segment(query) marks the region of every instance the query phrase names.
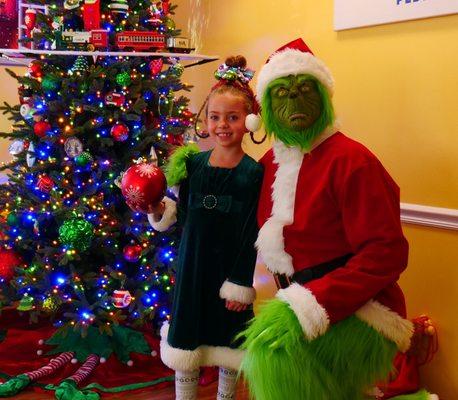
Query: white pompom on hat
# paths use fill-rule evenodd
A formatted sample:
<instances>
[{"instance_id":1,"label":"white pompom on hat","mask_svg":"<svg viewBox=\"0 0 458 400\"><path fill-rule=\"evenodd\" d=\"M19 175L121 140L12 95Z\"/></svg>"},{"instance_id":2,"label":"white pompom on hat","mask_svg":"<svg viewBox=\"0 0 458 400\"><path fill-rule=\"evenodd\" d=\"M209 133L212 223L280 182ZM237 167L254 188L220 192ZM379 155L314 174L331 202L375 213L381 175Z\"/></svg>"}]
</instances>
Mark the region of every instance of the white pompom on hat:
<instances>
[{"instance_id":1,"label":"white pompom on hat","mask_svg":"<svg viewBox=\"0 0 458 400\"><path fill-rule=\"evenodd\" d=\"M257 131L261 128L262 124L262 121L260 115L258 114L251 113L246 116L245 122L245 126L248 131L253 133Z\"/></svg>"},{"instance_id":2,"label":"white pompom on hat","mask_svg":"<svg viewBox=\"0 0 458 400\"><path fill-rule=\"evenodd\" d=\"M291 75L308 74L319 80L326 88L332 97L334 90L334 80L329 70L322 60L317 58L303 40L299 38L283 46L270 56L267 62L261 69L258 75L257 88L257 98L260 103L269 85L275 79Z\"/></svg>"}]
</instances>

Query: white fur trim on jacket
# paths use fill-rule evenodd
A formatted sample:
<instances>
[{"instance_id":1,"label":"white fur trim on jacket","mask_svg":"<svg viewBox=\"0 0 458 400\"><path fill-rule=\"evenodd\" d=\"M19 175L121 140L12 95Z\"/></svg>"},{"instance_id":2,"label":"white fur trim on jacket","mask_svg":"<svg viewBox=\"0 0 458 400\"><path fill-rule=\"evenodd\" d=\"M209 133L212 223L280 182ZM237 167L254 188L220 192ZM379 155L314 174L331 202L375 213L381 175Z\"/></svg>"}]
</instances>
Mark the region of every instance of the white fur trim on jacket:
<instances>
[{"instance_id":1,"label":"white fur trim on jacket","mask_svg":"<svg viewBox=\"0 0 458 400\"><path fill-rule=\"evenodd\" d=\"M252 287L248 287L233 283L228 280L226 280L221 287L219 292L220 298L231 301L237 301L237 302L249 305L253 303L256 297L256 290Z\"/></svg>"},{"instance_id":2,"label":"white fur trim on jacket","mask_svg":"<svg viewBox=\"0 0 458 400\"><path fill-rule=\"evenodd\" d=\"M292 261L292 257L285 251L285 247L283 231L284 226L291 225L294 221L294 214L297 186L300 169L303 161L304 154L298 147L288 147L280 141L275 141L273 145L274 159L274 163L278 165L274 182L272 186L272 213L270 217L260 229L256 243L257 248L268 269L273 273L285 274L289 277L295 272ZM337 122L326 128L316 139L312 146L311 151L320 145L323 141L331 136L338 131L338 124Z\"/></svg>"},{"instance_id":3,"label":"white fur trim on jacket","mask_svg":"<svg viewBox=\"0 0 458 400\"><path fill-rule=\"evenodd\" d=\"M176 216L177 214L176 202L171 199L167 197L164 197L165 209L164 213L159 221L154 220L154 214L148 214L148 220L150 224L156 231L163 232L170 228L174 224L175 224L177 220Z\"/></svg>"},{"instance_id":4,"label":"white fur trim on jacket","mask_svg":"<svg viewBox=\"0 0 458 400\"><path fill-rule=\"evenodd\" d=\"M216 346L201 346L193 350L185 350L173 347L168 344L167 339L169 324L165 323L161 329L161 341L160 346L161 360L165 365L174 370L185 371L192 371L197 369L202 366L218 366L238 370L244 355L244 351L237 349L232 349L228 347Z\"/></svg>"},{"instance_id":5,"label":"white fur trim on jacket","mask_svg":"<svg viewBox=\"0 0 458 400\"><path fill-rule=\"evenodd\" d=\"M395 343L400 351L404 352L408 350L410 346L410 342L414 331L414 327L412 322L402 317L377 301L371 300L362 307L354 314L361 320L365 322L385 337Z\"/></svg>"},{"instance_id":6,"label":"white fur trim on jacket","mask_svg":"<svg viewBox=\"0 0 458 400\"><path fill-rule=\"evenodd\" d=\"M268 63L263 66L258 74L257 87L257 97L260 104L269 84L274 80L281 77L285 77L290 75L309 74L318 79L328 90L331 97L334 91L334 80L330 71L324 63L324 62L310 53L303 52L295 49L287 49L272 55Z\"/></svg>"},{"instance_id":7,"label":"white fur trim on jacket","mask_svg":"<svg viewBox=\"0 0 458 400\"><path fill-rule=\"evenodd\" d=\"M292 262L292 258L285 250L283 231L283 226L292 224L294 216L294 209L297 185L297 180L304 155L299 148L293 147L287 147L281 142L275 141L273 145L274 159L274 163L278 164L274 182L272 186L272 199L273 203L271 216L262 227L259 232L256 246L260 253L267 267L271 272L283 274L290 276L294 273L294 268Z\"/></svg>"},{"instance_id":8,"label":"white fur trim on jacket","mask_svg":"<svg viewBox=\"0 0 458 400\"><path fill-rule=\"evenodd\" d=\"M296 283L292 283L288 288L279 290L277 293L276 297L283 301L287 302L297 317L305 335L308 340L312 340L324 334L327 330L330 324L330 322L326 310L319 304L311 291Z\"/></svg>"}]
</instances>

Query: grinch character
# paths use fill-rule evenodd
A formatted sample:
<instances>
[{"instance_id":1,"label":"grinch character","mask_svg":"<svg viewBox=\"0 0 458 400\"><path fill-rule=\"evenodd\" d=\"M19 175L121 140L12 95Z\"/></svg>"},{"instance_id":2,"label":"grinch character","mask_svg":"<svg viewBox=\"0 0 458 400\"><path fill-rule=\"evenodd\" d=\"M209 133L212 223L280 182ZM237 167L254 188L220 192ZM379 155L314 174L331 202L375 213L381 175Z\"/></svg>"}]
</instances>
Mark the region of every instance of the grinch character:
<instances>
[{"instance_id":1,"label":"grinch character","mask_svg":"<svg viewBox=\"0 0 458 400\"><path fill-rule=\"evenodd\" d=\"M260 72L257 85L257 96L262 106L262 116L267 134L273 138L273 148L261 159L265 172L258 211L258 221L261 228L256 244L262 258L281 288L274 299L267 302L243 334L246 353L242 365L252 395L258 400L358 400L368 398L384 398L382 385L374 391L376 383L386 381L392 369L392 362L397 352L405 352L409 347L414 325L406 318L404 296L396 281L407 265L408 244L403 235L400 220L399 188L379 161L367 148L338 131L331 98L334 90L334 82L330 72L323 62L316 57L302 40L298 39L275 52ZM435 395L421 391L399 399L436 399Z\"/></svg>"}]
</instances>

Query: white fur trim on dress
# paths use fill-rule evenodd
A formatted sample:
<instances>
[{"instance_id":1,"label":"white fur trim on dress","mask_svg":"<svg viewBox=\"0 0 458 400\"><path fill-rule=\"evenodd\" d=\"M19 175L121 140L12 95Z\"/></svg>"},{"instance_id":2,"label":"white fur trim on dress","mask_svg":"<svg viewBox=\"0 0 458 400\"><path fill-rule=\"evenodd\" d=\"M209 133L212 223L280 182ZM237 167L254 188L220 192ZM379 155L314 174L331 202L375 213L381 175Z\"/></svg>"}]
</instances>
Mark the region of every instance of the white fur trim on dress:
<instances>
[{"instance_id":1,"label":"white fur trim on dress","mask_svg":"<svg viewBox=\"0 0 458 400\"><path fill-rule=\"evenodd\" d=\"M271 272L283 274L290 276L294 273L294 268L292 262L292 258L285 250L283 231L284 226L289 225L293 223L296 192L299 172L303 159L304 155L299 148L286 146L281 142L275 141L273 145L274 157L274 163L279 164L272 187L272 215L260 229L256 245L267 267Z\"/></svg>"},{"instance_id":2,"label":"white fur trim on dress","mask_svg":"<svg viewBox=\"0 0 458 400\"><path fill-rule=\"evenodd\" d=\"M148 220L150 224L156 231L163 232L169 229L172 225L176 223L177 219L176 217L177 213L176 202L171 199L167 197L164 197L165 209L164 213L159 221L155 221L154 214L148 214Z\"/></svg>"},{"instance_id":3,"label":"white fur trim on dress","mask_svg":"<svg viewBox=\"0 0 458 400\"><path fill-rule=\"evenodd\" d=\"M330 324L330 321L326 311L317 301L317 300L311 291L296 283L292 283L288 288L279 290L277 293L276 297L283 301L287 302L297 317L305 335L308 340L312 340L324 334L327 330Z\"/></svg>"},{"instance_id":4,"label":"white fur trim on dress","mask_svg":"<svg viewBox=\"0 0 458 400\"><path fill-rule=\"evenodd\" d=\"M256 297L256 290L252 287L248 287L236 284L227 280L226 280L221 287L219 292L220 298L231 301L236 301L244 304L249 305L253 303Z\"/></svg>"},{"instance_id":5,"label":"white fur trim on dress","mask_svg":"<svg viewBox=\"0 0 458 400\"><path fill-rule=\"evenodd\" d=\"M309 74L318 79L328 90L331 97L334 91L334 80L330 71L322 60L309 53L294 49L287 49L272 55L268 63L263 66L258 74L257 87L257 97L260 104L269 84L274 80L281 77L285 77L290 75Z\"/></svg>"},{"instance_id":6,"label":"white fur trim on dress","mask_svg":"<svg viewBox=\"0 0 458 400\"><path fill-rule=\"evenodd\" d=\"M380 333L386 338L394 342L400 351L404 352L409 349L411 340L414 330L414 326L412 322L402 317L377 301L371 300L358 310L357 310L355 314L358 318L366 323Z\"/></svg>"},{"instance_id":7,"label":"white fur trim on dress","mask_svg":"<svg viewBox=\"0 0 458 400\"><path fill-rule=\"evenodd\" d=\"M238 370L244 355L244 351L221 346L201 346L193 350L185 350L173 347L168 344L167 339L169 324L165 323L161 329L161 340L160 347L161 359L164 364L173 370L186 371L192 371L204 366L217 366L224 367L229 369Z\"/></svg>"}]
</instances>

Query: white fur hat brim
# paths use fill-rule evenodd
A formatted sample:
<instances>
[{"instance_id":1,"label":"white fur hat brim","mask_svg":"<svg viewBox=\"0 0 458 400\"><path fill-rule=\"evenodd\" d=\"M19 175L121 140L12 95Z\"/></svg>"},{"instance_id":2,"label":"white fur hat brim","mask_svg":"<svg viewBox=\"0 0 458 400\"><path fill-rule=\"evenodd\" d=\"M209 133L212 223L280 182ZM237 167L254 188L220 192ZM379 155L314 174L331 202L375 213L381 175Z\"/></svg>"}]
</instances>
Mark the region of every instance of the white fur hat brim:
<instances>
[{"instance_id":1,"label":"white fur hat brim","mask_svg":"<svg viewBox=\"0 0 458 400\"><path fill-rule=\"evenodd\" d=\"M325 86L331 96L334 91L334 80L329 69L322 61L310 53L294 49L286 49L273 54L269 60L269 62L262 67L258 75L257 88L257 97L260 104L269 84L274 80L281 77L285 77L290 75L307 74L314 76L317 79Z\"/></svg>"}]
</instances>

